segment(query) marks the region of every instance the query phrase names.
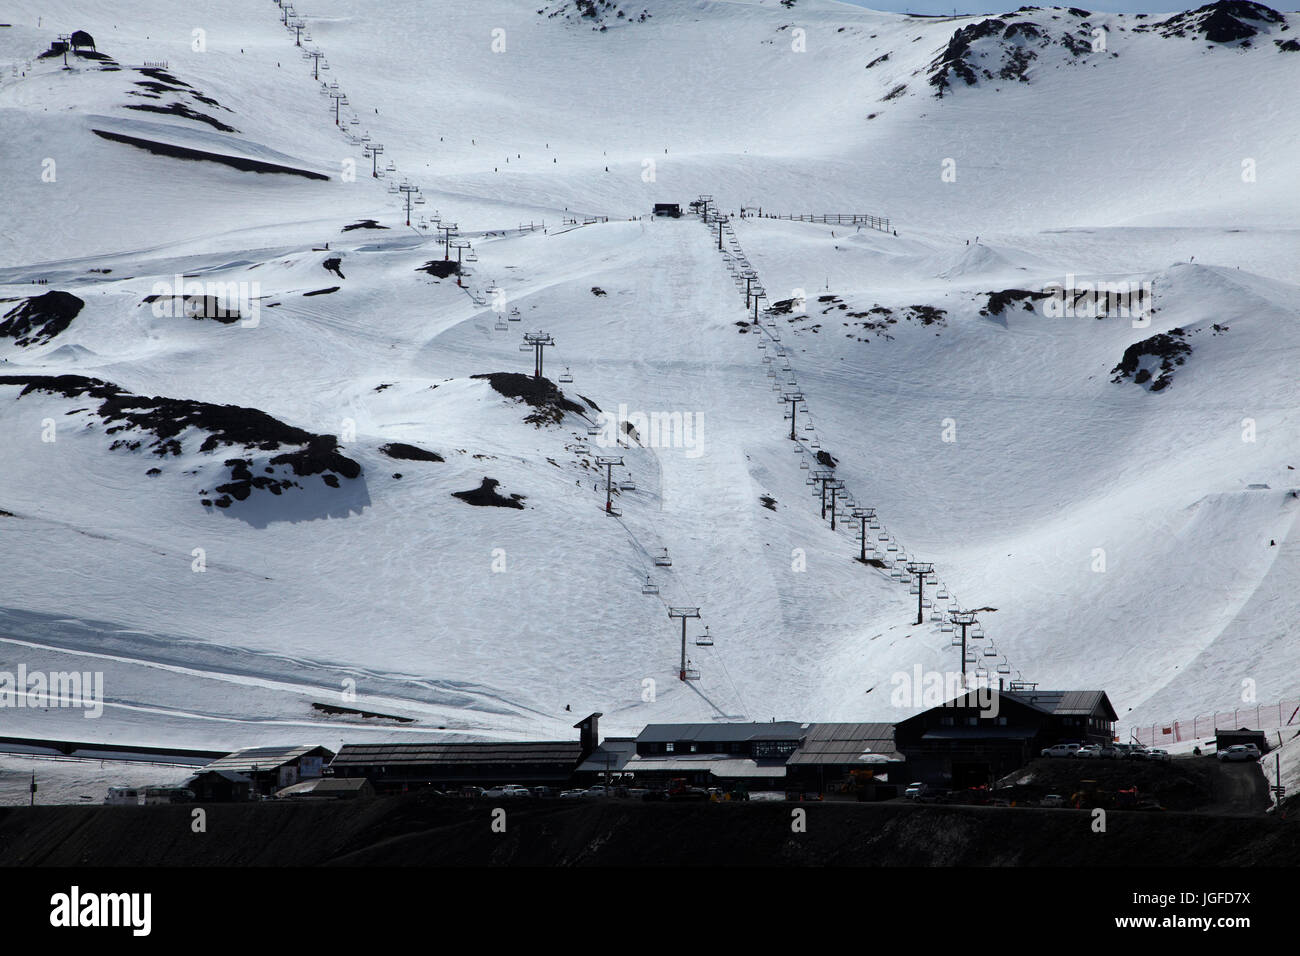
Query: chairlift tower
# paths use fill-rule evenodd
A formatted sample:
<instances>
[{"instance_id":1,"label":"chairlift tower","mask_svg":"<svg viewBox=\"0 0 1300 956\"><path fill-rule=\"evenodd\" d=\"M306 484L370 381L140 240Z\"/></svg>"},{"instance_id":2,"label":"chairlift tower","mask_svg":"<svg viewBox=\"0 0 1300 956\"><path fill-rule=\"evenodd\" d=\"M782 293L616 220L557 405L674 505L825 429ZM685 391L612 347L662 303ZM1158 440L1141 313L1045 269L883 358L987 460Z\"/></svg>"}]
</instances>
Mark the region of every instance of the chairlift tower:
<instances>
[{"instance_id":1,"label":"chairlift tower","mask_svg":"<svg viewBox=\"0 0 1300 956\"><path fill-rule=\"evenodd\" d=\"M798 391L788 392L782 392L781 401L790 403L790 417L791 421L790 440L797 440L796 431L796 411L798 403L805 401L803 393Z\"/></svg>"},{"instance_id":2,"label":"chairlift tower","mask_svg":"<svg viewBox=\"0 0 1300 956\"><path fill-rule=\"evenodd\" d=\"M860 523L861 541L859 561L866 563L867 559L866 548L867 532L871 523L876 516L876 508L855 508L852 512L851 517Z\"/></svg>"},{"instance_id":3,"label":"chairlift tower","mask_svg":"<svg viewBox=\"0 0 1300 956\"><path fill-rule=\"evenodd\" d=\"M346 95L338 90L330 90L328 96L334 100L335 121L337 126L341 126L339 109L341 104L346 105L348 101Z\"/></svg>"},{"instance_id":4,"label":"chairlift tower","mask_svg":"<svg viewBox=\"0 0 1300 956\"><path fill-rule=\"evenodd\" d=\"M812 471L812 479L821 483L820 496L821 494L821 516L823 520L826 518L826 496L827 484L835 480L833 472L822 470Z\"/></svg>"},{"instance_id":5,"label":"chairlift tower","mask_svg":"<svg viewBox=\"0 0 1300 956\"><path fill-rule=\"evenodd\" d=\"M966 664L967 630L976 624L976 613L972 611L957 611L950 614L951 623L961 629L961 638L952 642L960 645L962 685L965 686L966 678Z\"/></svg>"},{"instance_id":6,"label":"chairlift tower","mask_svg":"<svg viewBox=\"0 0 1300 956\"><path fill-rule=\"evenodd\" d=\"M319 80L319 69L320 61L324 54L322 51L305 51L304 56L313 60L313 79Z\"/></svg>"},{"instance_id":7,"label":"chairlift tower","mask_svg":"<svg viewBox=\"0 0 1300 956\"><path fill-rule=\"evenodd\" d=\"M539 379L543 377L543 351L545 347L554 346L555 342L549 333L539 331L530 333L525 332L523 336L525 344L533 347L535 354L535 365L534 378Z\"/></svg>"},{"instance_id":8,"label":"chairlift tower","mask_svg":"<svg viewBox=\"0 0 1300 956\"><path fill-rule=\"evenodd\" d=\"M449 244L451 248L457 248L457 263L458 267L457 274L457 285L462 287L462 276L459 268L462 262L462 253L467 249L472 249L471 244L468 240L457 240L451 240Z\"/></svg>"},{"instance_id":9,"label":"chairlift tower","mask_svg":"<svg viewBox=\"0 0 1300 956\"><path fill-rule=\"evenodd\" d=\"M419 192L419 187L409 183L403 183L398 186L399 192L404 194L406 210L406 224L408 227L412 224L410 220L412 201L413 196Z\"/></svg>"},{"instance_id":10,"label":"chairlift tower","mask_svg":"<svg viewBox=\"0 0 1300 956\"><path fill-rule=\"evenodd\" d=\"M443 233L442 240L444 247L444 261L449 260L450 241L452 236L458 232L458 223L452 223L444 222L437 226L438 230Z\"/></svg>"},{"instance_id":11,"label":"chairlift tower","mask_svg":"<svg viewBox=\"0 0 1300 956\"><path fill-rule=\"evenodd\" d=\"M831 492L830 507L830 527L832 531L836 531L837 515L837 502L841 493L845 490L845 483L841 480L833 480L828 483Z\"/></svg>"},{"instance_id":12,"label":"chairlift tower","mask_svg":"<svg viewBox=\"0 0 1300 956\"><path fill-rule=\"evenodd\" d=\"M596 456L596 463L598 467L604 467L607 473L606 488L606 501L605 510L607 514L614 514L612 504L612 467L617 466L623 466L624 462L621 456Z\"/></svg>"},{"instance_id":13,"label":"chairlift tower","mask_svg":"<svg viewBox=\"0 0 1300 956\"><path fill-rule=\"evenodd\" d=\"M378 155L382 154L385 148L382 144L374 143L369 143L365 148L365 154L370 155L373 161L372 168L372 178L378 178L378 167L377 163Z\"/></svg>"},{"instance_id":14,"label":"chairlift tower","mask_svg":"<svg viewBox=\"0 0 1300 956\"><path fill-rule=\"evenodd\" d=\"M923 599L925 582L927 577L933 574L934 567L933 563L919 562L907 562L906 568L909 574L917 576L918 592L918 607L916 625L924 623L923 612Z\"/></svg>"},{"instance_id":15,"label":"chairlift tower","mask_svg":"<svg viewBox=\"0 0 1300 956\"><path fill-rule=\"evenodd\" d=\"M687 664L686 649L687 639L686 632L687 628L686 621L690 618L700 619L700 609L696 607L669 607L668 612L670 618L681 618L681 654L679 672L679 679L684 682L688 679L687 674Z\"/></svg>"}]
</instances>

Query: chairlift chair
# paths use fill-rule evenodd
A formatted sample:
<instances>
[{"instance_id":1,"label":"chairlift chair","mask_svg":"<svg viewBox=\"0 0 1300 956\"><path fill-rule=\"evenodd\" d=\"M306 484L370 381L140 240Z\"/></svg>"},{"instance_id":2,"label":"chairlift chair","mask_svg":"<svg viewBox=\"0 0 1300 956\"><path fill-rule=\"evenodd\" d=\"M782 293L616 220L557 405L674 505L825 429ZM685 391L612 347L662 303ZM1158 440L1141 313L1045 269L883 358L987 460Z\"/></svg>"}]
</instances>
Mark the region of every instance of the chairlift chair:
<instances>
[{"instance_id":1,"label":"chairlift chair","mask_svg":"<svg viewBox=\"0 0 1300 956\"><path fill-rule=\"evenodd\" d=\"M392 172L396 171L395 161L390 160L386 165L385 168L387 171Z\"/></svg>"},{"instance_id":2,"label":"chairlift chair","mask_svg":"<svg viewBox=\"0 0 1300 956\"><path fill-rule=\"evenodd\" d=\"M941 633L952 633L954 630L954 626L949 623L943 623L940 629Z\"/></svg>"},{"instance_id":3,"label":"chairlift chair","mask_svg":"<svg viewBox=\"0 0 1300 956\"><path fill-rule=\"evenodd\" d=\"M985 632L983 626L977 623L976 623L972 629L972 637L978 639L983 639L985 636Z\"/></svg>"},{"instance_id":4,"label":"chairlift chair","mask_svg":"<svg viewBox=\"0 0 1300 956\"><path fill-rule=\"evenodd\" d=\"M654 565L661 567L670 567L672 564L667 548L663 548L654 557Z\"/></svg>"},{"instance_id":5,"label":"chairlift chair","mask_svg":"<svg viewBox=\"0 0 1300 956\"><path fill-rule=\"evenodd\" d=\"M647 595L652 595L659 594L659 586L652 581L651 577L647 574L645 583L641 586L641 593Z\"/></svg>"},{"instance_id":6,"label":"chairlift chair","mask_svg":"<svg viewBox=\"0 0 1300 956\"><path fill-rule=\"evenodd\" d=\"M810 468L809 463L805 460L801 460L800 465L801 470L807 470Z\"/></svg>"},{"instance_id":7,"label":"chairlift chair","mask_svg":"<svg viewBox=\"0 0 1300 956\"><path fill-rule=\"evenodd\" d=\"M984 657L997 657L998 653L994 647L989 646L984 649Z\"/></svg>"},{"instance_id":8,"label":"chairlift chair","mask_svg":"<svg viewBox=\"0 0 1300 956\"><path fill-rule=\"evenodd\" d=\"M696 668L690 667L688 666L683 673L684 676L687 681L696 681L700 680L700 671Z\"/></svg>"},{"instance_id":9,"label":"chairlift chair","mask_svg":"<svg viewBox=\"0 0 1300 956\"><path fill-rule=\"evenodd\" d=\"M961 646L963 642L962 641L960 636L954 633L950 641L950 646ZM951 630L951 627L948 628Z\"/></svg>"},{"instance_id":10,"label":"chairlift chair","mask_svg":"<svg viewBox=\"0 0 1300 956\"><path fill-rule=\"evenodd\" d=\"M498 331L508 330L508 325L502 315L498 314L494 327Z\"/></svg>"},{"instance_id":11,"label":"chairlift chair","mask_svg":"<svg viewBox=\"0 0 1300 956\"><path fill-rule=\"evenodd\" d=\"M941 588L936 594L936 598L943 600L945 600L950 596L945 588Z\"/></svg>"},{"instance_id":12,"label":"chairlift chair","mask_svg":"<svg viewBox=\"0 0 1300 956\"><path fill-rule=\"evenodd\" d=\"M600 427L593 425L587 427L587 434L590 436L596 436L600 434Z\"/></svg>"},{"instance_id":13,"label":"chairlift chair","mask_svg":"<svg viewBox=\"0 0 1300 956\"><path fill-rule=\"evenodd\" d=\"M570 370L567 366L563 372L558 377L558 382L564 384L569 384L573 382L573 378Z\"/></svg>"},{"instance_id":14,"label":"chairlift chair","mask_svg":"<svg viewBox=\"0 0 1300 956\"><path fill-rule=\"evenodd\" d=\"M1003 675L1010 674L1011 670L1009 664L1005 660L998 664L996 669L998 673Z\"/></svg>"},{"instance_id":15,"label":"chairlift chair","mask_svg":"<svg viewBox=\"0 0 1300 956\"><path fill-rule=\"evenodd\" d=\"M714 643L710 635L708 626L706 624L705 633L702 635L698 636L695 642L696 646L705 647L710 647L714 645Z\"/></svg>"},{"instance_id":16,"label":"chairlift chair","mask_svg":"<svg viewBox=\"0 0 1300 956\"><path fill-rule=\"evenodd\" d=\"M524 352L529 352L533 351L533 346L527 343L519 344L519 351Z\"/></svg>"},{"instance_id":17,"label":"chairlift chair","mask_svg":"<svg viewBox=\"0 0 1300 956\"><path fill-rule=\"evenodd\" d=\"M624 481L620 481L618 486L620 491L627 492L636 490L636 486L634 480L628 480Z\"/></svg>"}]
</instances>

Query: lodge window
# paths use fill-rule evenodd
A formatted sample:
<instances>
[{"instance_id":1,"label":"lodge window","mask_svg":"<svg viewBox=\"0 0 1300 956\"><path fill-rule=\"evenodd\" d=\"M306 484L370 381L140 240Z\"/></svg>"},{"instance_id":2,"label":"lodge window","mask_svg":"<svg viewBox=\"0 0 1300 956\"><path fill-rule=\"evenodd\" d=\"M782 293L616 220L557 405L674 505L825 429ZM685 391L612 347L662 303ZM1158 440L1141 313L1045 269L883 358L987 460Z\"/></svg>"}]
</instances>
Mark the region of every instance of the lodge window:
<instances>
[{"instance_id":1,"label":"lodge window","mask_svg":"<svg viewBox=\"0 0 1300 956\"><path fill-rule=\"evenodd\" d=\"M940 719L940 726L945 727L950 727L954 726L954 718L950 716L942 716Z\"/></svg>"},{"instance_id":2,"label":"lodge window","mask_svg":"<svg viewBox=\"0 0 1300 956\"><path fill-rule=\"evenodd\" d=\"M665 744L665 752L671 753L674 752L674 743L669 742Z\"/></svg>"}]
</instances>

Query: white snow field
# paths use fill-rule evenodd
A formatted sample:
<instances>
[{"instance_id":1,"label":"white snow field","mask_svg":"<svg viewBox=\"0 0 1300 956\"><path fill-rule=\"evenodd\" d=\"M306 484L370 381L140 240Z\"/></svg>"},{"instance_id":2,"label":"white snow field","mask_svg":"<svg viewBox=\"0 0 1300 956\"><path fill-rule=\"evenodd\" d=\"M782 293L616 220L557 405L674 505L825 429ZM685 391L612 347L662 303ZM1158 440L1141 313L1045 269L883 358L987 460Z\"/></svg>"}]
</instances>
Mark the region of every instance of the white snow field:
<instances>
[{"instance_id":1,"label":"white snow field","mask_svg":"<svg viewBox=\"0 0 1300 956\"><path fill-rule=\"evenodd\" d=\"M959 660L939 620L915 626L916 598L887 572L856 559L859 531L822 517L801 465L823 449L858 505L874 508L902 555L933 562L948 599L980 613L979 663L1048 688L1105 688L1122 727L1295 695L1300 646L1300 36L1296 14L1245 21L1257 31L1248 41L1215 42L1165 16L1081 15L1062 8L1022 11L973 39L944 95L931 82L955 33L990 17L928 18L874 12L835 2L310 1L300 6L348 132L383 144L384 177L335 124L333 102L270 0L15 0L0 27L0 322L39 295L68 292L85 306L37 335L0 323L0 669L104 673L105 708L96 720L75 707L0 709L0 735L214 749L368 739L568 739L584 714L603 711L602 729L635 734L648 721L898 720L921 708L892 698L896 674L955 670ZM767 291L773 327L741 326L752 314L719 252L716 226L649 212L706 194L726 213L869 213L890 218L891 230L754 217L732 219L735 238ZM1150 283L1156 311L1147 318L1045 315L1044 300L1012 298L999 312L989 294L1073 283ZM533 370L521 332L547 331L546 375L573 405L538 424L535 410L471 376ZM176 280L233 284L247 296L237 319L170 317L149 295L169 297ZM667 414L697 429L602 448L588 430L600 410ZM462 287L418 270L442 255L435 212L472 248ZM58 35L86 29L109 60L37 58ZM679 628L668 606L700 607L687 625L699 681L678 681ZM597 454L622 455L614 477L635 482L606 514ZM452 495L495 480L523 508L474 506ZM410 180L426 198L407 226L390 183ZM264 172L169 154L181 149L284 167ZM779 388L807 396L791 443ZM405 442L444 461L395 459L380 450ZM1163 333L1122 376L1125 350Z\"/></svg>"}]
</instances>

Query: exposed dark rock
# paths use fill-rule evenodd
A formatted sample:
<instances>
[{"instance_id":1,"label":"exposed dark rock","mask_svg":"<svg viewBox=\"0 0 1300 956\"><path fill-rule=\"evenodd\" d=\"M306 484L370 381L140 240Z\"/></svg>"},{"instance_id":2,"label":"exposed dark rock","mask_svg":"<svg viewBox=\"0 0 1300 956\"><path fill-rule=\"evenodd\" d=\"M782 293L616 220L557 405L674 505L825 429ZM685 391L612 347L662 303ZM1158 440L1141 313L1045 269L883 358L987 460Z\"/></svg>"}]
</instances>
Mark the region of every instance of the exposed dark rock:
<instances>
[{"instance_id":1,"label":"exposed dark rock","mask_svg":"<svg viewBox=\"0 0 1300 956\"><path fill-rule=\"evenodd\" d=\"M495 390L506 397L524 401L537 410L524 418L525 422L540 426L544 424L557 424L562 420L564 412L583 413L582 407L566 397L556 384L544 377L538 378L520 373L499 372L472 375L473 379L486 379Z\"/></svg>"},{"instance_id":2,"label":"exposed dark rock","mask_svg":"<svg viewBox=\"0 0 1300 956\"><path fill-rule=\"evenodd\" d=\"M102 402L92 413L106 425L106 435L138 430L154 437L148 446L156 456L180 455L183 451L181 436L191 428L208 432L198 451L211 452L226 447L270 451L288 449L268 460L270 465L287 465L296 476L323 475L329 484L332 477L337 488L337 475L351 480L362 475L359 463L340 454L335 436L314 434L286 424L260 410L232 405L219 405L191 400L133 395L114 384L78 375L51 376L0 376L0 385L23 385L18 398L37 391L73 398L88 396ZM215 490L243 501L251 488L266 488L277 494L287 487L300 487L295 481L252 475L250 458L232 458L224 462L231 471L231 482ZM140 448L141 442L123 438L113 442L116 447Z\"/></svg>"},{"instance_id":3,"label":"exposed dark rock","mask_svg":"<svg viewBox=\"0 0 1300 956\"><path fill-rule=\"evenodd\" d=\"M336 286L315 290L303 293L303 297L307 297L330 294L339 291L340 287Z\"/></svg>"},{"instance_id":4,"label":"exposed dark rock","mask_svg":"<svg viewBox=\"0 0 1300 956\"><path fill-rule=\"evenodd\" d=\"M988 305L979 311L981 315L999 314L1016 302L1022 302L1024 310L1033 311L1033 301L1048 298L1050 293L1016 289L1008 289L989 293Z\"/></svg>"},{"instance_id":5,"label":"exposed dark rock","mask_svg":"<svg viewBox=\"0 0 1300 956\"><path fill-rule=\"evenodd\" d=\"M1193 10L1181 12L1151 27L1166 37L1183 37L1190 34L1195 37L1202 37L1209 42L1222 44L1248 40L1262 32L1258 24L1270 24L1283 23L1285 19L1279 12L1265 5L1244 0L1221 0Z\"/></svg>"},{"instance_id":6,"label":"exposed dark rock","mask_svg":"<svg viewBox=\"0 0 1300 956\"><path fill-rule=\"evenodd\" d=\"M46 343L66 329L84 306L84 301L72 294L61 291L51 291L28 299L6 312L0 324L0 337L12 338L18 346L38 345Z\"/></svg>"},{"instance_id":7,"label":"exposed dark rock","mask_svg":"<svg viewBox=\"0 0 1300 956\"><path fill-rule=\"evenodd\" d=\"M381 445L378 450L392 459L435 462L441 462L445 460L441 455L406 443L396 442Z\"/></svg>"},{"instance_id":8,"label":"exposed dark rock","mask_svg":"<svg viewBox=\"0 0 1300 956\"><path fill-rule=\"evenodd\" d=\"M431 260L415 270L425 272L436 277L443 278L460 274L460 263L450 260Z\"/></svg>"},{"instance_id":9,"label":"exposed dark rock","mask_svg":"<svg viewBox=\"0 0 1300 956\"><path fill-rule=\"evenodd\" d=\"M518 494L513 494L509 497L502 496L496 490L499 485L497 480L485 476L478 488L466 491L452 493L452 495L472 505L514 508L522 510L525 506L521 503L526 497Z\"/></svg>"},{"instance_id":10,"label":"exposed dark rock","mask_svg":"<svg viewBox=\"0 0 1300 956\"><path fill-rule=\"evenodd\" d=\"M763 495L759 497L759 499L763 506L768 509L774 511L776 510L776 499L768 495Z\"/></svg>"},{"instance_id":11,"label":"exposed dark rock","mask_svg":"<svg viewBox=\"0 0 1300 956\"><path fill-rule=\"evenodd\" d=\"M239 131L235 128L226 124L207 114L201 113L182 103L170 103L165 105L139 104L127 104L124 108L133 110L174 115L206 124L220 131L234 133Z\"/></svg>"},{"instance_id":12,"label":"exposed dark rock","mask_svg":"<svg viewBox=\"0 0 1300 956\"><path fill-rule=\"evenodd\" d=\"M386 230L390 228L379 224L373 219L365 219L345 226L340 231L345 232L360 229L367 229Z\"/></svg>"},{"instance_id":13,"label":"exposed dark rock","mask_svg":"<svg viewBox=\"0 0 1300 956\"><path fill-rule=\"evenodd\" d=\"M197 295L165 296L151 293L142 300L142 304L163 303L155 308L159 314L168 317L176 317L185 316L196 320L211 319L222 324L232 324L241 320L241 315L237 308L232 308L215 296Z\"/></svg>"},{"instance_id":14,"label":"exposed dark rock","mask_svg":"<svg viewBox=\"0 0 1300 956\"><path fill-rule=\"evenodd\" d=\"M1176 328L1167 333L1161 333L1133 344L1126 349L1120 362L1111 371L1114 376L1112 382L1119 383L1130 376L1136 384L1144 385L1150 381L1150 391L1161 391L1171 383L1175 367L1183 365L1186 356L1191 354L1192 348L1184 340L1187 334L1184 329ZM1154 362L1142 362L1147 357L1159 360L1157 376L1153 371Z\"/></svg>"},{"instance_id":15,"label":"exposed dark rock","mask_svg":"<svg viewBox=\"0 0 1300 956\"><path fill-rule=\"evenodd\" d=\"M324 260L322 264L325 269L332 272L342 279L346 278L341 271L341 257L332 257Z\"/></svg>"},{"instance_id":16,"label":"exposed dark rock","mask_svg":"<svg viewBox=\"0 0 1300 956\"><path fill-rule=\"evenodd\" d=\"M816 452L815 457L816 461L825 467L830 468L836 467L837 463L836 459L823 449Z\"/></svg>"}]
</instances>

